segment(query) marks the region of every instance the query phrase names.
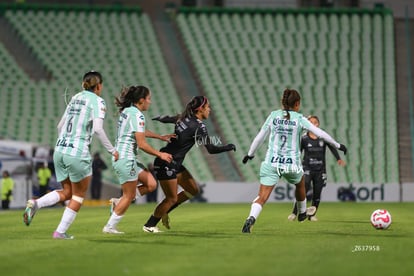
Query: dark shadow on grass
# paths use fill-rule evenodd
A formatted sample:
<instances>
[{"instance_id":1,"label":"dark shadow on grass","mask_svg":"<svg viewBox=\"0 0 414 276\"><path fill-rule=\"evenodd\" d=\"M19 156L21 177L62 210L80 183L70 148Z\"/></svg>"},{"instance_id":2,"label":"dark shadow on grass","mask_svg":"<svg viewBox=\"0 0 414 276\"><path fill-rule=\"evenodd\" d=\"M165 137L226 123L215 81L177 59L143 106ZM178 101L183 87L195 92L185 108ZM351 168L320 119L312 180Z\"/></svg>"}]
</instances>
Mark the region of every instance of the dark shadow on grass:
<instances>
[{"instance_id":1,"label":"dark shadow on grass","mask_svg":"<svg viewBox=\"0 0 414 276\"><path fill-rule=\"evenodd\" d=\"M170 232L156 233L158 234L144 233L141 235L133 235L111 236L103 236L99 239L94 239L88 240L92 242L103 243L116 243L118 244L123 243L128 244L132 243L143 244L152 244L165 245L172 246L170 245L179 246L188 246L188 242L184 243L177 242L168 238L179 237L192 238L223 239L230 238L234 238L234 234L219 233L209 232L178 232L168 231Z\"/></svg>"},{"instance_id":2,"label":"dark shadow on grass","mask_svg":"<svg viewBox=\"0 0 414 276\"><path fill-rule=\"evenodd\" d=\"M209 232L165 232L161 234L164 236L187 237L192 238L190 237L197 238L211 238L215 239L220 238L227 238L235 236L232 234L234 233L227 233Z\"/></svg>"},{"instance_id":3,"label":"dark shadow on grass","mask_svg":"<svg viewBox=\"0 0 414 276\"><path fill-rule=\"evenodd\" d=\"M118 239L114 238L108 239L106 238L89 240L89 241L98 243L102 244L105 243L112 244L110 243L119 244L123 244L121 243L128 244L134 243L137 244L152 244L163 245L172 246L170 245L179 246L188 246L188 243L184 243L172 242L165 240L156 240L152 239L150 240L144 239L140 236L134 236L134 237Z\"/></svg>"}]
</instances>

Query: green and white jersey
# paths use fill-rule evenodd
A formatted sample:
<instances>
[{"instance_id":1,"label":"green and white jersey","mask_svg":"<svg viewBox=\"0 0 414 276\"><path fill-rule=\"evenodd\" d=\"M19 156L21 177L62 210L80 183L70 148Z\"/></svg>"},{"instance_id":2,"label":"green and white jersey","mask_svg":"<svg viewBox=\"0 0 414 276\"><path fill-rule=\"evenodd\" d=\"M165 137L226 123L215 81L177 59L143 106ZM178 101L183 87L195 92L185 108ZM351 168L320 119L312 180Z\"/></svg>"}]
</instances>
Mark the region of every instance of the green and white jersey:
<instances>
[{"instance_id":1,"label":"green and white jersey","mask_svg":"<svg viewBox=\"0 0 414 276\"><path fill-rule=\"evenodd\" d=\"M81 158L90 158L89 146L92 140L93 130L93 119L98 118L105 119L106 109L105 101L93 92L84 90L73 96L66 108L64 115L64 124L60 131L58 140L55 147L55 151Z\"/></svg>"},{"instance_id":2,"label":"green and white jersey","mask_svg":"<svg viewBox=\"0 0 414 276\"><path fill-rule=\"evenodd\" d=\"M289 111L290 119L285 119L287 112L283 110L276 110L270 114L263 125L261 130L266 133L270 133L267 153L264 162L268 163L275 167L295 167L301 170L302 166L301 163L300 142L300 138L303 130L310 128L312 124L300 113L293 111Z\"/></svg>"},{"instance_id":3,"label":"green and white jersey","mask_svg":"<svg viewBox=\"0 0 414 276\"><path fill-rule=\"evenodd\" d=\"M115 146L119 154L119 159L135 159L138 152L138 146L135 137L135 132L145 132L145 118L143 114L139 109L134 106L131 106L123 110L119 117L118 124L118 131L116 144Z\"/></svg>"}]
</instances>

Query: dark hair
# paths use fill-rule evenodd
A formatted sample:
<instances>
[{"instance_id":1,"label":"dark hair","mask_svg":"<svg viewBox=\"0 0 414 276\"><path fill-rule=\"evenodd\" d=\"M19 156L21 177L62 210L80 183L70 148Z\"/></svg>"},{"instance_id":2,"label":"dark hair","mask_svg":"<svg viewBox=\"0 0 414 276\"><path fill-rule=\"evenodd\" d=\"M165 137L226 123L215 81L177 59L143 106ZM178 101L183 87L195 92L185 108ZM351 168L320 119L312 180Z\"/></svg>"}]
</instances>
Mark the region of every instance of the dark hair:
<instances>
[{"instance_id":1,"label":"dark hair","mask_svg":"<svg viewBox=\"0 0 414 276\"><path fill-rule=\"evenodd\" d=\"M196 96L192 98L191 101L187 103L185 110L179 116L179 120L190 117L194 117L197 111L201 109L204 105L208 103L208 99L204 96Z\"/></svg>"},{"instance_id":2,"label":"dark hair","mask_svg":"<svg viewBox=\"0 0 414 276\"><path fill-rule=\"evenodd\" d=\"M312 119L316 119L318 123L320 123L319 118L315 115L308 115L307 118L308 120Z\"/></svg>"},{"instance_id":3,"label":"dark hair","mask_svg":"<svg viewBox=\"0 0 414 276\"><path fill-rule=\"evenodd\" d=\"M102 84L103 83L103 79L101 74L99 72L93 71L88 71L83 77L83 81L82 85L83 89L93 92L98 84Z\"/></svg>"},{"instance_id":4,"label":"dark hair","mask_svg":"<svg viewBox=\"0 0 414 276\"><path fill-rule=\"evenodd\" d=\"M282 99L282 104L283 108L286 112L285 119L288 119L289 121L290 117L289 110L293 108L297 102L301 100L301 97L298 91L291 89L286 88L284 91Z\"/></svg>"},{"instance_id":5,"label":"dark hair","mask_svg":"<svg viewBox=\"0 0 414 276\"><path fill-rule=\"evenodd\" d=\"M150 91L148 87L137 85L139 86L135 86L123 87L118 97L115 97L115 104L119 107L119 109L120 114L123 110L123 109L137 103L141 99L145 99L150 93Z\"/></svg>"}]
</instances>

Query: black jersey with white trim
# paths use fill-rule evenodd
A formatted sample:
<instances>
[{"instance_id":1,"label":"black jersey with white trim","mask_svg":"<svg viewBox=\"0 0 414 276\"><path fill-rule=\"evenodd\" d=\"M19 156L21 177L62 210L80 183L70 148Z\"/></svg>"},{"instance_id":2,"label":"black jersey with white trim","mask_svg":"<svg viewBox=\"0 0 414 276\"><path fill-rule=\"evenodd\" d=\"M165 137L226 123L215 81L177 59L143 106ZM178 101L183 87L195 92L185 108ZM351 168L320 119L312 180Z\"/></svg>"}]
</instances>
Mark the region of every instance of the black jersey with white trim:
<instances>
[{"instance_id":1,"label":"black jersey with white trim","mask_svg":"<svg viewBox=\"0 0 414 276\"><path fill-rule=\"evenodd\" d=\"M205 124L200 120L195 117L189 117L179 120L177 116L161 116L154 118L154 119L164 123L175 123L175 130L176 138L172 138L170 143L169 143L164 147L160 149L160 151L169 153L173 156L174 166L180 167L187 153L195 144L198 146L204 145L210 154L215 154L231 150L234 148L229 145L219 146L212 144Z\"/></svg>"},{"instance_id":2,"label":"black jersey with white trim","mask_svg":"<svg viewBox=\"0 0 414 276\"><path fill-rule=\"evenodd\" d=\"M325 142L322 138L318 138L314 139L310 137L308 133L307 133L302 136L301 141L301 152L304 152L303 163L302 161L303 169L305 170L326 172L326 162L325 157L326 149L327 145L328 147L337 160L341 160L338 151L331 145Z\"/></svg>"}]
</instances>

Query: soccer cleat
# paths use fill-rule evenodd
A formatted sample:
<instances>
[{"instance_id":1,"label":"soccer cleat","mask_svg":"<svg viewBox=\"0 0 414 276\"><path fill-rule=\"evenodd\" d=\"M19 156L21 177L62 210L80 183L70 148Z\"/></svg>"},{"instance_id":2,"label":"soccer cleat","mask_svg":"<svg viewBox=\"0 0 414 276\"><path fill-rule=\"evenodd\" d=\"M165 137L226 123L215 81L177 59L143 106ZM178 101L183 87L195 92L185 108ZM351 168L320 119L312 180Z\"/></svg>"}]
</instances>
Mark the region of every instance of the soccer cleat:
<instances>
[{"instance_id":1,"label":"soccer cleat","mask_svg":"<svg viewBox=\"0 0 414 276\"><path fill-rule=\"evenodd\" d=\"M60 233L56 231L53 234L53 238L56 239L74 239L74 236L70 235L69 235L66 233Z\"/></svg>"},{"instance_id":2,"label":"soccer cleat","mask_svg":"<svg viewBox=\"0 0 414 276\"><path fill-rule=\"evenodd\" d=\"M306 218L310 219L310 217L314 216L317 210L318 209L314 206L311 206L306 209L306 212L302 213L298 215L298 220L299 222L303 222Z\"/></svg>"},{"instance_id":3,"label":"soccer cleat","mask_svg":"<svg viewBox=\"0 0 414 276\"><path fill-rule=\"evenodd\" d=\"M166 215L163 215L161 219L162 223L165 227L165 228L170 229L170 223L169 225L170 219L168 214L164 214Z\"/></svg>"},{"instance_id":4,"label":"soccer cleat","mask_svg":"<svg viewBox=\"0 0 414 276\"><path fill-rule=\"evenodd\" d=\"M244 224L242 229L242 233L251 233L251 229L253 226L255 222L255 218L252 216L250 216L250 217L246 219L245 224Z\"/></svg>"},{"instance_id":5,"label":"soccer cleat","mask_svg":"<svg viewBox=\"0 0 414 276\"><path fill-rule=\"evenodd\" d=\"M124 232L118 231L115 227L105 226L104 227L102 231L103 233L112 234L124 234Z\"/></svg>"},{"instance_id":6,"label":"soccer cleat","mask_svg":"<svg viewBox=\"0 0 414 276\"><path fill-rule=\"evenodd\" d=\"M306 209L306 213L308 216L312 216L315 215L315 214L317 210L318 209L314 206L311 206Z\"/></svg>"},{"instance_id":7,"label":"soccer cleat","mask_svg":"<svg viewBox=\"0 0 414 276\"><path fill-rule=\"evenodd\" d=\"M300 213L297 218L298 218L299 223L300 222L304 222L303 221L308 218L308 216L306 212L302 212L304 213Z\"/></svg>"},{"instance_id":8,"label":"soccer cleat","mask_svg":"<svg viewBox=\"0 0 414 276\"><path fill-rule=\"evenodd\" d=\"M27 203L26 208L23 215L23 220L26 225L29 226L37 210L38 209L37 204L35 200L28 200Z\"/></svg>"},{"instance_id":9,"label":"soccer cleat","mask_svg":"<svg viewBox=\"0 0 414 276\"><path fill-rule=\"evenodd\" d=\"M153 233L159 233L164 231L159 230L159 228L155 226L153 227L151 227L143 226L143 230L144 232Z\"/></svg>"},{"instance_id":10,"label":"soccer cleat","mask_svg":"<svg viewBox=\"0 0 414 276\"><path fill-rule=\"evenodd\" d=\"M315 216L311 216L310 215L309 220L314 222L318 221L317 217Z\"/></svg>"},{"instance_id":11,"label":"soccer cleat","mask_svg":"<svg viewBox=\"0 0 414 276\"><path fill-rule=\"evenodd\" d=\"M110 206L110 214L111 216L116 206L119 203L120 199L121 198L112 198L109 200Z\"/></svg>"},{"instance_id":12,"label":"soccer cleat","mask_svg":"<svg viewBox=\"0 0 414 276\"><path fill-rule=\"evenodd\" d=\"M289 221L293 221L296 220L296 216L297 218L296 214L293 213L289 215L288 218Z\"/></svg>"}]
</instances>

